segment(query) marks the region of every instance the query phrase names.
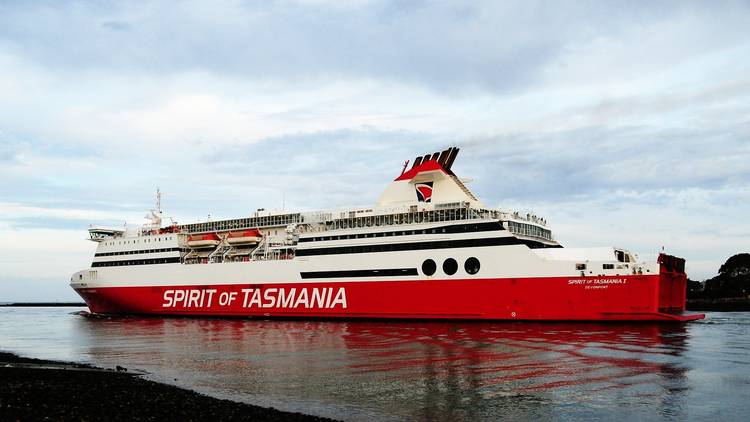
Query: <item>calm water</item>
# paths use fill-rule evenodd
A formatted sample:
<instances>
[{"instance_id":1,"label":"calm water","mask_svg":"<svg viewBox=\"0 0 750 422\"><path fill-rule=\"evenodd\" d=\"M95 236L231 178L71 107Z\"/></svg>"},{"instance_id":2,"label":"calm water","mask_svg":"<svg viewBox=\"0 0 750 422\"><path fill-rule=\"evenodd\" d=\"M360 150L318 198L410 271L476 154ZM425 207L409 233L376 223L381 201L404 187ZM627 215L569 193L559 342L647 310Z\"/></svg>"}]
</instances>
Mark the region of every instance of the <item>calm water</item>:
<instances>
[{"instance_id":1,"label":"calm water","mask_svg":"<svg viewBox=\"0 0 750 422\"><path fill-rule=\"evenodd\" d=\"M218 397L347 420L402 420L591 419L689 419L746 420L750 388L750 313L709 313L704 321L687 324L656 324L324 322L157 318L124 318L102 319L71 314L76 308L0 308L0 349L35 357L79 361L106 367L118 365L149 372L148 378L187 387Z\"/></svg>"}]
</instances>

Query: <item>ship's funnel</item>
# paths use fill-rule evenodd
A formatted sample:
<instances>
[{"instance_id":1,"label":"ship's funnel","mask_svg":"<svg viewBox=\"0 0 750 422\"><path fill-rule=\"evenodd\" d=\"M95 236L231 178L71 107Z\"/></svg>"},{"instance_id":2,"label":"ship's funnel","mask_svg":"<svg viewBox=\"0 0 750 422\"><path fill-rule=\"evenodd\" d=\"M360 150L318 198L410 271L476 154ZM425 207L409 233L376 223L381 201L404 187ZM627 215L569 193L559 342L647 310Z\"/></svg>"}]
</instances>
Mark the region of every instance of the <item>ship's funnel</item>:
<instances>
[{"instance_id":1,"label":"ship's funnel","mask_svg":"<svg viewBox=\"0 0 750 422\"><path fill-rule=\"evenodd\" d=\"M379 199L378 206L410 205L414 204L418 205L448 203L471 203L480 208L484 206L450 169L457 156L459 148L452 147L442 151L416 157L411 169L403 173L388 186ZM429 195L424 194L429 190Z\"/></svg>"},{"instance_id":2,"label":"ship's funnel","mask_svg":"<svg viewBox=\"0 0 750 422\"><path fill-rule=\"evenodd\" d=\"M449 154L452 149L452 147L450 148L445 150L441 152L438 159L438 163L442 166L445 167L445 162Z\"/></svg>"},{"instance_id":3,"label":"ship's funnel","mask_svg":"<svg viewBox=\"0 0 750 422\"><path fill-rule=\"evenodd\" d=\"M460 148L456 147L452 147L450 151L449 155L443 167L448 173L452 174L454 173L450 170L455 160L460 149Z\"/></svg>"}]
</instances>

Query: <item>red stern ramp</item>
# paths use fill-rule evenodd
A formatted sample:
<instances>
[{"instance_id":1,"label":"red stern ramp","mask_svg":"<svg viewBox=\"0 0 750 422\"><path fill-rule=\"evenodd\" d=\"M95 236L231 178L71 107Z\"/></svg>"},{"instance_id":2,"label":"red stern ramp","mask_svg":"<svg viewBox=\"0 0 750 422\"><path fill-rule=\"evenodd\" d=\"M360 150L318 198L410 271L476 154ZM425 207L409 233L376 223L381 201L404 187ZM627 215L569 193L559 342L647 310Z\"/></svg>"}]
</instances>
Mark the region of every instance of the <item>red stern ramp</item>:
<instances>
[{"instance_id":1,"label":"red stern ramp","mask_svg":"<svg viewBox=\"0 0 750 422\"><path fill-rule=\"evenodd\" d=\"M663 316L665 320L688 321L703 319L706 314L693 314L689 315L683 314L685 310L687 286L687 276L685 272L685 259L662 253L661 253L656 261L660 264L660 273L658 291L658 315Z\"/></svg>"}]
</instances>

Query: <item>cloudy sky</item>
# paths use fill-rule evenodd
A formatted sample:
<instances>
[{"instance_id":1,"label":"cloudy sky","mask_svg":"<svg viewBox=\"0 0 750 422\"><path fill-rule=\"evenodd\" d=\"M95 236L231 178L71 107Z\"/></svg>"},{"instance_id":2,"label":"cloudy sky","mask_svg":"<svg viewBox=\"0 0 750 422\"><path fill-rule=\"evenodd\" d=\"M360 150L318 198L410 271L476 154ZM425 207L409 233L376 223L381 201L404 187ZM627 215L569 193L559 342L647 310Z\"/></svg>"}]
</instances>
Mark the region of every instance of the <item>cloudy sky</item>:
<instances>
[{"instance_id":1,"label":"cloudy sky","mask_svg":"<svg viewBox=\"0 0 750 422\"><path fill-rule=\"evenodd\" d=\"M624 246L647 256L662 248L688 259L688 274L695 279L711 277L728 256L750 249L750 2L492 1L208 1L206 2L0 1L0 300L75 300L67 284L70 274L89 265L95 245L86 240L88 224L140 224L157 186L163 191L165 212L180 222L244 216L259 207L316 209L372 205L383 187L398 174L404 160L453 145L463 147L454 171L475 180L469 185L487 204L545 215L559 241L567 246Z\"/></svg>"}]
</instances>

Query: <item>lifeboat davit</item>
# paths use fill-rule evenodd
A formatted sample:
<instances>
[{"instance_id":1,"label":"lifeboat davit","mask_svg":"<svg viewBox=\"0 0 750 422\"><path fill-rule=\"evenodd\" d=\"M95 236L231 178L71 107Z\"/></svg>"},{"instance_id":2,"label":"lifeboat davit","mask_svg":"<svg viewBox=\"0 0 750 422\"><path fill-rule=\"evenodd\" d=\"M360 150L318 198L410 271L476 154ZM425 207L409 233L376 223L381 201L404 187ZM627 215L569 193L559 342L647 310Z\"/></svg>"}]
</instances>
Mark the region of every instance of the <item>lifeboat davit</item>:
<instances>
[{"instance_id":1,"label":"lifeboat davit","mask_svg":"<svg viewBox=\"0 0 750 422\"><path fill-rule=\"evenodd\" d=\"M257 244L262 239L262 235L258 229L251 229L238 232L230 232L227 236L226 241L231 245L238 245Z\"/></svg>"},{"instance_id":2,"label":"lifeboat davit","mask_svg":"<svg viewBox=\"0 0 750 422\"><path fill-rule=\"evenodd\" d=\"M187 245L192 248L201 248L216 247L222 241L216 233L207 233L209 234L192 235L188 237Z\"/></svg>"}]
</instances>

